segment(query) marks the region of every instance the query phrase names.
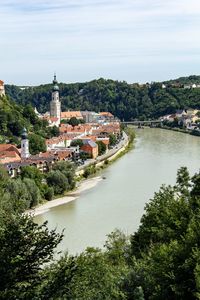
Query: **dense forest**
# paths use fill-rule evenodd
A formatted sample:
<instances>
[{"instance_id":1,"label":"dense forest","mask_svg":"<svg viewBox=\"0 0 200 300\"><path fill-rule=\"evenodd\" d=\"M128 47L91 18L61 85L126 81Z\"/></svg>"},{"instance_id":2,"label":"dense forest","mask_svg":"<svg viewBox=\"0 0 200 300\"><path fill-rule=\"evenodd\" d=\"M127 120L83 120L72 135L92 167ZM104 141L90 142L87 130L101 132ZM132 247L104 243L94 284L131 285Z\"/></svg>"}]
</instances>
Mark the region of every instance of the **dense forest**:
<instances>
[{"instance_id":1,"label":"dense forest","mask_svg":"<svg viewBox=\"0 0 200 300\"><path fill-rule=\"evenodd\" d=\"M60 90L60 95L62 103L62 110L93 110L97 112L102 111L109 111L122 120L142 119L155 118L168 113L174 113L177 109L200 108L200 88L190 89L177 88L170 86L165 89L162 88L162 83L154 83L141 85L137 84L129 84L123 81L123 82L107 80L101 78L90 82L69 84L61 83L59 84ZM44 112L49 110L49 103L51 99L51 93L52 85L50 84L34 87L30 87L22 89L16 86L10 85L6 85L6 93L16 102L23 105L32 104L32 106L37 108L39 112ZM200 76L191 76L165 82L166 83L200 83Z\"/></svg>"},{"instance_id":2,"label":"dense forest","mask_svg":"<svg viewBox=\"0 0 200 300\"><path fill-rule=\"evenodd\" d=\"M24 198L16 197L8 189L6 175L4 171L0 169L0 275L0 299L10 300L19 299L48 299L57 300L61 299L72 300L111 300L115 299L138 300L162 300L171 299L191 300L200 298L200 173L190 178L187 168L182 167L177 174L177 181L175 186L162 186L146 206L138 231L129 237L117 230L109 234L103 249L95 248L88 248L79 255L70 255L64 252L57 261L53 260L54 253L57 245L62 241L63 233L58 233L54 230L49 231L45 222L41 227L35 224L31 216L23 214Z\"/></svg>"}]
</instances>

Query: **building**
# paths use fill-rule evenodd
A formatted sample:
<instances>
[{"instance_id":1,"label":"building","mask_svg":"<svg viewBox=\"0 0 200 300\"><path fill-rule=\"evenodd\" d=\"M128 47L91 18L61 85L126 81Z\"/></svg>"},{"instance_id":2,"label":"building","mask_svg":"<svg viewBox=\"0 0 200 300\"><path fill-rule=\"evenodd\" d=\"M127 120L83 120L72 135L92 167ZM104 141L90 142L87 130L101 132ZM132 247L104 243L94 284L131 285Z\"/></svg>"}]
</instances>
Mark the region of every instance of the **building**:
<instances>
[{"instance_id":1,"label":"building","mask_svg":"<svg viewBox=\"0 0 200 300\"><path fill-rule=\"evenodd\" d=\"M30 155L29 150L29 143L27 131L24 127L22 134L21 147L21 158L24 159L29 158Z\"/></svg>"},{"instance_id":2,"label":"building","mask_svg":"<svg viewBox=\"0 0 200 300\"><path fill-rule=\"evenodd\" d=\"M11 144L0 144L0 164L4 164L12 162L20 162L21 160L21 155L19 149L15 146Z\"/></svg>"},{"instance_id":3,"label":"building","mask_svg":"<svg viewBox=\"0 0 200 300\"><path fill-rule=\"evenodd\" d=\"M56 77L56 75L54 75L53 85L52 98L51 102L50 103L50 119L55 121L53 125L58 126L60 125L61 115L61 103L59 97L59 90L58 83Z\"/></svg>"},{"instance_id":4,"label":"building","mask_svg":"<svg viewBox=\"0 0 200 300\"><path fill-rule=\"evenodd\" d=\"M64 111L66 112L61 112L61 119L64 120L70 120L71 118L75 118L79 120L83 120L83 117L80 111Z\"/></svg>"},{"instance_id":5,"label":"building","mask_svg":"<svg viewBox=\"0 0 200 300\"><path fill-rule=\"evenodd\" d=\"M84 152L89 154L92 157L90 158L96 159L96 158L98 155L98 145L93 141L89 139L84 139L82 140L83 142L83 146L81 146L80 150Z\"/></svg>"},{"instance_id":6,"label":"building","mask_svg":"<svg viewBox=\"0 0 200 300\"><path fill-rule=\"evenodd\" d=\"M0 96L4 96L5 94L5 90L4 83L1 79L0 82Z\"/></svg>"},{"instance_id":7,"label":"building","mask_svg":"<svg viewBox=\"0 0 200 300\"><path fill-rule=\"evenodd\" d=\"M94 123L98 122L99 118L99 114L93 111L81 111L81 114L83 118L86 123Z\"/></svg>"}]
</instances>

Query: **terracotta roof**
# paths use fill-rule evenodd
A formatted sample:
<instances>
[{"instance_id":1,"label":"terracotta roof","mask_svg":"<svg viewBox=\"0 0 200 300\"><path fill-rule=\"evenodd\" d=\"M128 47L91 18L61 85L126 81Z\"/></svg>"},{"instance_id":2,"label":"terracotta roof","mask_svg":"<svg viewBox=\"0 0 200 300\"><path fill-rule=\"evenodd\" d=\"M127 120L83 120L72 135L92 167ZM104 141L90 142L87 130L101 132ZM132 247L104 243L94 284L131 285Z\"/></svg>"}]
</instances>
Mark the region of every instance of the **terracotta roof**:
<instances>
[{"instance_id":1,"label":"terracotta roof","mask_svg":"<svg viewBox=\"0 0 200 300\"><path fill-rule=\"evenodd\" d=\"M20 151L19 150L15 145L9 144L0 144L0 152L3 151L13 151L17 153L19 155L20 155Z\"/></svg>"},{"instance_id":2,"label":"terracotta roof","mask_svg":"<svg viewBox=\"0 0 200 300\"><path fill-rule=\"evenodd\" d=\"M111 117L115 117L109 112L100 112L99 114L102 116Z\"/></svg>"},{"instance_id":3,"label":"terracotta roof","mask_svg":"<svg viewBox=\"0 0 200 300\"><path fill-rule=\"evenodd\" d=\"M4 84L4 83L1 79L0 81L0 85L3 86Z\"/></svg>"},{"instance_id":4,"label":"terracotta roof","mask_svg":"<svg viewBox=\"0 0 200 300\"><path fill-rule=\"evenodd\" d=\"M66 112L61 112L61 119L72 119L70 118L75 117L81 119L83 118L81 112L79 111L64 111Z\"/></svg>"}]
</instances>

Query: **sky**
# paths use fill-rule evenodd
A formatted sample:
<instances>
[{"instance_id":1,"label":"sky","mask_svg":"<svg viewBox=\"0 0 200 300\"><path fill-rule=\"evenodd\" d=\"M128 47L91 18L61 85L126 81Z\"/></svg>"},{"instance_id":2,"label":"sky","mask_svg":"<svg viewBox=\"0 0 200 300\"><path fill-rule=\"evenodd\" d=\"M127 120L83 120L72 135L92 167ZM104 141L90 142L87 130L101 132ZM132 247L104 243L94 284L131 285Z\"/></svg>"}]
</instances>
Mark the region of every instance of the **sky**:
<instances>
[{"instance_id":1,"label":"sky","mask_svg":"<svg viewBox=\"0 0 200 300\"><path fill-rule=\"evenodd\" d=\"M161 81L184 76L200 74L200 0L194 0L106 0L1 0L0 7L0 52L1 56L0 71L0 79L9 84L26 85L37 85L51 82L55 71L58 81L68 83L89 81L100 77L129 82L142 82Z\"/></svg>"}]
</instances>

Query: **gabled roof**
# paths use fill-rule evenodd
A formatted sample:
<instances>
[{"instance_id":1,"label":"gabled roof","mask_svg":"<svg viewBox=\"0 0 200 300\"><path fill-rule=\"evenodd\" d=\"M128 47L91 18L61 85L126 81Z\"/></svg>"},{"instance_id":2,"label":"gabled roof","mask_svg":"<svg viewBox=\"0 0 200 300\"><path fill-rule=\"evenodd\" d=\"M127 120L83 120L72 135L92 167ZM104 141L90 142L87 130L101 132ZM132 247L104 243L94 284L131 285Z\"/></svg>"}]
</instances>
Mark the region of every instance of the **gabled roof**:
<instances>
[{"instance_id":1,"label":"gabled roof","mask_svg":"<svg viewBox=\"0 0 200 300\"><path fill-rule=\"evenodd\" d=\"M61 120L62 118L65 119L69 119L73 117L80 118L82 119L83 118L82 115L80 111L64 111L66 112L61 112Z\"/></svg>"},{"instance_id":2,"label":"gabled roof","mask_svg":"<svg viewBox=\"0 0 200 300\"><path fill-rule=\"evenodd\" d=\"M84 139L82 140L84 144L84 145L88 145L92 147L92 148L96 148L97 146L97 144L93 141L89 139Z\"/></svg>"},{"instance_id":3,"label":"gabled roof","mask_svg":"<svg viewBox=\"0 0 200 300\"><path fill-rule=\"evenodd\" d=\"M20 154L20 152L18 148L14 145L10 144L0 144L0 151L13 151L17 153L18 154Z\"/></svg>"},{"instance_id":4,"label":"gabled roof","mask_svg":"<svg viewBox=\"0 0 200 300\"><path fill-rule=\"evenodd\" d=\"M100 112L99 114L102 116L111 117L115 117L109 112Z\"/></svg>"}]
</instances>

